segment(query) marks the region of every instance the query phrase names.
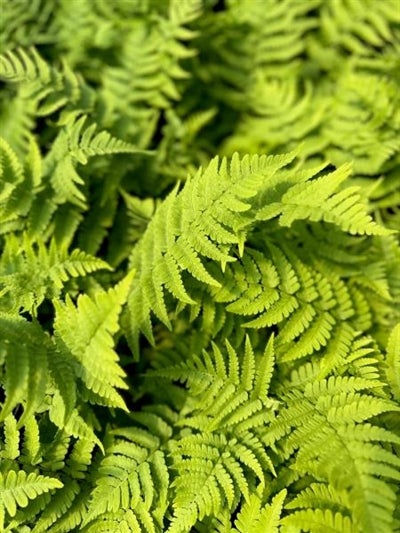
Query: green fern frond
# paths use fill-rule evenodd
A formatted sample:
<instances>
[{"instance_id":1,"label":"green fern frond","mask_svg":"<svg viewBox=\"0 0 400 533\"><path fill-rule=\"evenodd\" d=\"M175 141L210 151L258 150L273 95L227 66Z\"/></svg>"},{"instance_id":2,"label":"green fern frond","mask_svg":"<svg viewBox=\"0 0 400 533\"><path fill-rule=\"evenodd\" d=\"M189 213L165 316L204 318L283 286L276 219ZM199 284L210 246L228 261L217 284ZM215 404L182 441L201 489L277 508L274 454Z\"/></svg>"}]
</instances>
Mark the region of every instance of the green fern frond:
<instances>
[{"instance_id":1,"label":"green fern frond","mask_svg":"<svg viewBox=\"0 0 400 533\"><path fill-rule=\"evenodd\" d=\"M346 514L350 504L348 494L344 491L336 490L332 485L321 483L312 483L294 497L285 507L287 509L297 509L301 508L308 509L312 508L319 509L330 509L332 510L339 509L342 514Z\"/></svg>"},{"instance_id":2,"label":"green fern frond","mask_svg":"<svg viewBox=\"0 0 400 533\"><path fill-rule=\"evenodd\" d=\"M101 155L119 153L147 153L133 145L115 138L105 130L95 135L96 123L84 128L87 117L83 116L74 121L71 121L65 125L54 142L53 147L44 160L44 174L51 176L51 183L57 195L56 199L58 203L71 202L82 208L86 207L85 196L77 185L83 185L84 181L75 169L78 163L85 165L90 157Z\"/></svg>"},{"instance_id":3,"label":"green fern frond","mask_svg":"<svg viewBox=\"0 0 400 533\"><path fill-rule=\"evenodd\" d=\"M14 103L25 105L25 117L33 116L47 116L61 110L59 125L64 123L71 117L93 110L94 102L93 92L84 82L80 76L75 74L70 68L68 64L64 61L61 69L55 67L45 61L33 46L26 49L20 48L0 55L0 75L7 83L16 83L18 92ZM11 125L6 123L14 121L13 117L6 113L7 120L5 125L5 132L9 130Z\"/></svg>"},{"instance_id":4,"label":"green fern frond","mask_svg":"<svg viewBox=\"0 0 400 533\"><path fill-rule=\"evenodd\" d=\"M322 42L328 46L334 45L337 49L346 50L362 56L371 55L373 50L381 50L394 40L394 29L400 22L400 17L395 0L389 0L383 3L376 3L370 0L365 2L345 0L338 0L331 4L322 5L320 9ZM343 20L346 20L346 24L343 28Z\"/></svg>"},{"instance_id":5,"label":"green fern frond","mask_svg":"<svg viewBox=\"0 0 400 533\"><path fill-rule=\"evenodd\" d=\"M39 43L52 42L52 34L54 38L54 35L51 28L49 28L49 19L54 7L41 0L35 0L28 3L24 1L11 2L2 2L2 16L0 22L0 44L1 54L4 50L11 49L15 49L16 46L22 46L27 47L35 43Z\"/></svg>"},{"instance_id":6,"label":"green fern frond","mask_svg":"<svg viewBox=\"0 0 400 533\"><path fill-rule=\"evenodd\" d=\"M185 382L192 395L192 401L185 407L185 416L178 424L198 429L206 432L221 431L231 431L236 434L242 430L247 431L253 424L257 425L268 419L268 412L274 404L268 397L268 390L274 364L273 340L271 338L262 357L255 357L249 338L247 337L245 343L243 356L241 359L227 340L226 347L227 356L213 343L213 356L204 351L202 357L194 357L178 365L153 371L149 375Z\"/></svg>"},{"instance_id":7,"label":"green fern frond","mask_svg":"<svg viewBox=\"0 0 400 533\"><path fill-rule=\"evenodd\" d=\"M182 275L185 270L202 283L210 285L219 285L204 266L201 257L208 258L220 263L223 270L227 262L236 260L229 252L235 244L239 247L239 252L242 253L246 226L253 221L246 213L251 207L251 200L262 189L265 181L272 178L280 168L290 163L294 156L290 154L285 156L265 157L246 157L240 160L238 156L232 158L229 169L226 159L219 164L218 159L214 159L204 172L200 172L191 180L187 182L181 192L174 191L159 208L142 239L132 254L130 264L137 272L137 282L129 297L129 333L135 354L137 354L137 339L140 329L152 341L150 311L154 312L159 319L168 325L169 319L164 297L164 289L168 290L173 296L182 302L192 305L193 301L183 285Z\"/></svg>"},{"instance_id":8,"label":"green fern frond","mask_svg":"<svg viewBox=\"0 0 400 533\"><path fill-rule=\"evenodd\" d=\"M309 176L306 180L294 185L283 194L279 202L274 202L259 211L257 216L261 220L268 220L273 217L279 216L279 225L290 227L295 220L307 219L311 221L322 221L338 225L344 231L353 234L367 234L388 235L390 231L376 225L371 216L366 213L366 208L360 202L360 197L356 188L351 187L335 192L351 173L351 165L343 165L335 171L326 175L310 180L314 176Z\"/></svg>"},{"instance_id":9,"label":"green fern frond","mask_svg":"<svg viewBox=\"0 0 400 533\"><path fill-rule=\"evenodd\" d=\"M10 470L5 477L0 471L0 483L1 507L5 508L10 517L15 516L18 507L26 507L29 501L44 493L52 490L61 488L63 485L58 479L32 473L28 474L23 471L18 471Z\"/></svg>"},{"instance_id":10,"label":"green fern frond","mask_svg":"<svg viewBox=\"0 0 400 533\"><path fill-rule=\"evenodd\" d=\"M339 165L350 160L354 161L354 171L359 174L372 175L378 175L382 169L391 168L395 163L394 157L399 149L399 100L396 84L382 76L351 73L341 79L340 88L337 99L334 103L330 119L324 127L323 136L329 143L326 152L328 157L334 164ZM363 131L362 136L357 132Z\"/></svg>"},{"instance_id":11,"label":"green fern frond","mask_svg":"<svg viewBox=\"0 0 400 533\"><path fill-rule=\"evenodd\" d=\"M33 188L41 180L37 172L29 173L32 168L27 167L26 172L14 151L4 138L0 138L0 218L1 228L0 233L7 233L11 231L20 230L23 226L23 219L27 214L31 205L33 197ZM30 161L35 160L35 151L37 148L33 141L31 141Z\"/></svg>"},{"instance_id":12,"label":"green fern frond","mask_svg":"<svg viewBox=\"0 0 400 533\"><path fill-rule=\"evenodd\" d=\"M280 530L282 507L287 494L286 488L272 498L271 503L263 505L262 500L257 494L253 493L250 497L248 501L244 502L239 512L235 521L236 528L232 532L239 533L263 533L267 531L270 533L278 533Z\"/></svg>"},{"instance_id":13,"label":"green fern frond","mask_svg":"<svg viewBox=\"0 0 400 533\"><path fill-rule=\"evenodd\" d=\"M100 396L107 405L126 409L124 401L116 390L116 388L126 389L126 385L124 379L125 373L118 363L118 357L113 348L113 340L112 335L119 331L118 318L127 296L132 279L134 273L131 273L114 288L106 292L102 291L97 292L92 300L88 295L79 295L76 307L71 299L67 298L65 303L55 300L54 304L56 312L55 325L55 333L61 353L69 354L76 362L76 373L88 389Z\"/></svg>"},{"instance_id":14,"label":"green fern frond","mask_svg":"<svg viewBox=\"0 0 400 533\"><path fill-rule=\"evenodd\" d=\"M317 509L313 510L299 510L287 517L283 518L282 523L283 527L292 528L297 530L299 528L303 531L317 533L329 532L330 533L356 533L360 531L359 528L354 526L349 517L338 512L332 512L330 509L326 510Z\"/></svg>"},{"instance_id":15,"label":"green fern frond","mask_svg":"<svg viewBox=\"0 0 400 533\"><path fill-rule=\"evenodd\" d=\"M277 238L263 253L263 245L257 251L247 248L245 255L227 268L224 274L224 286L220 289L212 289L212 295L215 302L220 302L226 306L226 311L247 318L241 325L247 328L269 327L279 325L279 332L276 342L278 360L287 362L324 349L322 365L327 369L345 356L356 331L360 329L362 314L358 307L356 298L348 290L340 277L325 269L321 270L321 264L308 264L300 257L295 255L295 249L283 249L279 232ZM370 320L363 326L368 329ZM295 339L297 344L292 344Z\"/></svg>"},{"instance_id":16,"label":"green fern frond","mask_svg":"<svg viewBox=\"0 0 400 533\"><path fill-rule=\"evenodd\" d=\"M28 310L34 314L45 298L50 299L60 295L60 291L69 279L79 277L101 269L110 269L107 263L75 248L70 254L65 248L58 247L54 240L47 247L41 239L34 243L26 234L21 238L11 235L6 237L4 249L0 261L0 288L2 288L0 295L3 299L2 306L7 310Z\"/></svg>"},{"instance_id":17,"label":"green fern frond","mask_svg":"<svg viewBox=\"0 0 400 533\"><path fill-rule=\"evenodd\" d=\"M313 132L318 131L327 103L326 99L319 98L318 105L314 104L319 95L313 94L311 84L306 84L304 89L296 85L296 79L291 77L289 79L265 78L265 74L259 72L253 86L248 96L249 111L241 117L241 120L233 135L229 136L223 147L223 151L228 155L236 151L243 153L257 153L277 149L281 151L288 148L292 150L293 145L306 138L304 145L303 153L308 154L309 146L319 138ZM320 146L321 150L326 143L322 140Z\"/></svg>"},{"instance_id":18,"label":"green fern frond","mask_svg":"<svg viewBox=\"0 0 400 533\"><path fill-rule=\"evenodd\" d=\"M144 144L143 130L148 130L149 126L157 120L157 110L170 107L170 101L180 99L180 92L176 82L187 78L188 74L181 66L179 62L195 55L193 51L184 43L197 34L186 26L201 14L202 3L197 0L185 0L168 2L168 11L162 15L156 13L152 23L140 17L127 25L124 44L121 50L118 65L105 68L103 75L103 97L108 105L107 119L112 122L119 116L116 126L119 134L138 141L140 145ZM121 119L122 108L127 113L129 120ZM132 49L137 50L134 59L131 54Z\"/></svg>"},{"instance_id":19,"label":"green fern frond","mask_svg":"<svg viewBox=\"0 0 400 533\"><path fill-rule=\"evenodd\" d=\"M1 447L0 456L4 459L8 459L13 460L17 458L20 452L19 448L20 442L20 436L17 425L17 421L12 413L8 414L7 415L7 411L5 416L2 412L2 417L4 421L4 426L3 430L4 436L4 441Z\"/></svg>"},{"instance_id":20,"label":"green fern frond","mask_svg":"<svg viewBox=\"0 0 400 533\"><path fill-rule=\"evenodd\" d=\"M6 399L2 407L0 418L2 420L8 417L17 405L22 404L24 409L23 413L19 420L20 426L40 407L44 397L47 381L48 353L50 341L37 323L31 322L17 316L0 313L0 327L2 334L0 338L0 344L2 351L5 355L5 379L4 384Z\"/></svg>"},{"instance_id":21,"label":"green fern frond","mask_svg":"<svg viewBox=\"0 0 400 533\"><path fill-rule=\"evenodd\" d=\"M34 47L25 50L22 48L17 49L14 51L9 51L0 56L0 78L6 81L16 82L36 80L40 80L41 83L47 83L50 79L51 74L47 63L43 60Z\"/></svg>"},{"instance_id":22,"label":"green fern frond","mask_svg":"<svg viewBox=\"0 0 400 533\"><path fill-rule=\"evenodd\" d=\"M241 360L227 341L227 358L214 344L212 356L204 352L202 359L197 357L177 366L154 371L153 375L186 381L192 398L181 411L181 418L175 424L192 429L193 433L170 443L174 466L179 475L173 483L176 493L174 503L175 513L168 531L175 532L185 531L199 520L216 513L226 505L233 511L242 493L245 499L249 497L248 471L262 487L265 483L265 468L275 473L271 460L264 450L257 432L270 419L273 403L267 396L273 365L273 345L271 339L263 357L257 359L247 338Z\"/></svg>"},{"instance_id":23,"label":"green fern frond","mask_svg":"<svg viewBox=\"0 0 400 533\"><path fill-rule=\"evenodd\" d=\"M33 530L34 533L45 533L50 530L50 527L60 519L71 507L79 491L79 484L75 481L69 481L68 484L58 490L36 524Z\"/></svg>"},{"instance_id":24,"label":"green fern frond","mask_svg":"<svg viewBox=\"0 0 400 533\"><path fill-rule=\"evenodd\" d=\"M246 0L242 2L235 0L229 2L231 12L235 18L243 20L251 25L254 43L263 43L256 50L256 66L268 75L283 75L292 71L299 56L305 48L307 32L318 24L313 16L306 17L307 12L311 11L318 6L319 0L303 3L289 0L284 7L278 0L267 0L268 9L263 9L263 5Z\"/></svg>"},{"instance_id":25,"label":"green fern frond","mask_svg":"<svg viewBox=\"0 0 400 533\"><path fill-rule=\"evenodd\" d=\"M92 531L104 527L106 523L110 525L113 520L130 512L132 522L137 521L137 531L147 531L155 533L161 532L164 516L167 506L167 495L169 484L169 474L164 453L160 449L155 448L151 433L146 436L146 431L137 428L127 428L123 431L117 433L126 438L115 438L112 444L108 447L95 475L95 487L91 495L87 513L84 517L83 524L84 530Z\"/></svg>"},{"instance_id":26,"label":"green fern frond","mask_svg":"<svg viewBox=\"0 0 400 533\"><path fill-rule=\"evenodd\" d=\"M393 396L396 400L400 401L400 323L393 330L389 338L387 349L387 375L388 381L392 391Z\"/></svg>"},{"instance_id":27,"label":"green fern frond","mask_svg":"<svg viewBox=\"0 0 400 533\"><path fill-rule=\"evenodd\" d=\"M303 475L309 474L320 480L324 479L337 491L346 491L349 495L348 510L351 518L345 520L350 524L342 527L358 528L363 531L389 531L394 507L395 495L390 484L383 479L400 479L400 461L395 454L382 448L378 443L386 442L399 443L399 437L385 429L364 422L372 417L388 411L398 412L399 408L396 404L384 398L357 391L374 387L373 382L359 378L346 378L334 377L324 380L308 383L303 390L295 390L284 395L285 406L270 426L269 435L265 441L269 443L279 442L285 458L296 452L293 468L297 470ZM298 511L287 519L288 524L296 524L297 512L302 525L301 516L321 519L320 528L327 519L326 527L340 527L332 525L336 521L330 511ZM383 495L380 499L376 500L375 493Z\"/></svg>"}]
</instances>

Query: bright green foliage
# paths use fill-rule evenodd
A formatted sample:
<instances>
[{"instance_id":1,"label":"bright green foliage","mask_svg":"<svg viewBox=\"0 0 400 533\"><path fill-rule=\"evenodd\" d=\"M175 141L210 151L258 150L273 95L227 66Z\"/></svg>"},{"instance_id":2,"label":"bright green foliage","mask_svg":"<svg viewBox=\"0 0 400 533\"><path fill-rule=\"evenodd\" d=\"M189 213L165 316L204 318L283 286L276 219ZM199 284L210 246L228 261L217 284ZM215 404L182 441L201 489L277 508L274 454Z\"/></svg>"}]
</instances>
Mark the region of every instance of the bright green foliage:
<instances>
[{"instance_id":1,"label":"bright green foliage","mask_svg":"<svg viewBox=\"0 0 400 533\"><path fill-rule=\"evenodd\" d=\"M0 530L9 533L396 533L400 528L400 8L396 0L0 0Z\"/></svg>"}]
</instances>

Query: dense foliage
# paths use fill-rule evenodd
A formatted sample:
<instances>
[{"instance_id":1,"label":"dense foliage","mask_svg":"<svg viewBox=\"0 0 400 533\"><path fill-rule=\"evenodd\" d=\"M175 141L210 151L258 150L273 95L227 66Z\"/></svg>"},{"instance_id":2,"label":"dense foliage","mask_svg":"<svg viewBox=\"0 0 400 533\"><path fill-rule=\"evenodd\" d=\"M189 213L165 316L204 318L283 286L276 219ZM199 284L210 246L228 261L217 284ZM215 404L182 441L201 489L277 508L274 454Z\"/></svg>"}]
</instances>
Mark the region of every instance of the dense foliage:
<instances>
[{"instance_id":1,"label":"dense foliage","mask_svg":"<svg viewBox=\"0 0 400 533\"><path fill-rule=\"evenodd\" d=\"M0 531L24 533L103 532L126 533L296 533L303 532L390 533L400 531L400 105L400 8L395 0L0 0L0 483Z\"/></svg>"}]
</instances>

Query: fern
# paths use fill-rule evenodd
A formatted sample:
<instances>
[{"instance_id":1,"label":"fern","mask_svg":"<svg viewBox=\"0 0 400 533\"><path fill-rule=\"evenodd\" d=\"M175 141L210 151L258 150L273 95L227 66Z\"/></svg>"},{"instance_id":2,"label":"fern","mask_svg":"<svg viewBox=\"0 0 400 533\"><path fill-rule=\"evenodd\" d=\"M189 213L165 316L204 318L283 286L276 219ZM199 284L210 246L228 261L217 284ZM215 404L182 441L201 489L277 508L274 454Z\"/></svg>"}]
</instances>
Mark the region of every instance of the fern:
<instances>
[{"instance_id":1,"label":"fern","mask_svg":"<svg viewBox=\"0 0 400 533\"><path fill-rule=\"evenodd\" d=\"M180 193L173 191L159 210L150 224L140 244L131 256L130 266L138 272L137 289L132 291L129 298L130 322L130 337L137 353L137 337L139 328L152 340L150 317L150 311L154 311L158 318L168 325L169 320L163 294L164 287L182 302L191 304L192 300L183 285L181 271L187 271L196 279L203 283L219 286L219 284L208 272L201 261L200 256L218 261L224 270L226 263L236 259L228 253L234 243L239 246L239 252L243 247L246 226L251 222L251 218L246 217L246 211L252 207L247 200L255 197L261 188L263 181L273 176L280 167L291 162L293 155L271 158L259 157L246 158L241 162L238 157L233 158L229 170L225 159L219 168L217 158L212 162L203 174L199 172L194 178L192 182L188 182ZM218 187L214 187L216 176L218 180ZM159 243L154 251L154 242ZM165 219L167 223L167 233L165 229Z\"/></svg>"},{"instance_id":2,"label":"fern","mask_svg":"<svg viewBox=\"0 0 400 533\"><path fill-rule=\"evenodd\" d=\"M47 248L41 240L37 244L31 242L26 235L22 242L11 235L5 242L4 250L1 258L0 283L3 287L1 293L4 300L5 309L9 311L29 310L35 314L37 309L45 298L50 299L60 294L60 290L70 278L82 276L100 269L109 269L108 264L77 249L68 254L66 249L59 249L53 240Z\"/></svg>"},{"instance_id":3,"label":"fern","mask_svg":"<svg viewBox=\"0 0 400 533\"><path fill-rule=\"evenodd\" d=\"M44 398L47 379L46 373L48 364L48 356L49 342L38 324L28 322L22 318L5 314L1 314L1 326L2 332L1 345L6 367L4 387L7 398L2 407L1 418L5 419L21 401L24 401L24 413L20 422L30 417L41 404Z\"/></svg>"},{"instance_id":4,"label":"fern","mask_svg":"<svg viewBox=\"0 0 400 533\"><path fill-rule=\"evenodd\" d=\"M0 487L2 498L2 506L12 518L15 515L17 507L26 507L28 503L29 499L33 499L39 495L53 489L62 488L62 483L54 478L50 478L32 473L28 475L23 471L17 472L11 469L5 477L0 472Z\"/></svg>"},{"instance_id":5,"label":"fern","mask_svg":"<svg viewBox=\"0 0 400 533\"><path fill-rule=\"evenodd\" d=\"M165 533L392 533L400 529L399 333L400 313L400 105L400 19L397 0L223 0L57 0L0 0L0 447L0 530L6 533L130 532Z\"/></svg>"},{"instance_id":6,"label":"fern","mask_svg":"<svg viewBox=\"0 0 400 533\"><path fill-rule=\"evenodd\" d=\"M115 529L122 527L124 520L139 531L143 529L152 532L159 531L162 517L162 509L166 507L166 498L169 481L168 471L163 453L157 450L152 453L143 447L122 440L117 442L106 451L106 455L100 464L96 487L92 494L87 514L84 519L84 524L89 524L84 530L91 531L111 526L111 522L116 521Z\"/></svg>"},{"instance_id":7,"label":"fern","mask_svg":"<svg viewBox=\"0 0 400 533\"><path fill-rule=\"evenodd\" d=\"M360 378L333 378L309 383L303 389L288 392L285 400L286 406L271 425L270 433L265 442L271 443L281 441L283 457L288 457L297 449L293 467L301 473L316 476L321 480L326 480L336 490L348 490L349 498L347 508L352 511L354 523L363 531L389 531L391 526L391 516L394 510L395 494L392 487L381 478L399 479L399 460L395 454L382 448L373 442L385 442L398 443L398 437L382 428L362 422L383 412L400 409L397 405L386 399L360 392L377 386ZM333 527L334 522L344 520L343 527L346 531L345 518L327 513L313 511L296 513L286 522L300 523L303 519L311 524L315 520L321 529L326 519L326 527ZM381 499L375 499L376 492L382 495ZM311 500L311 506L315 508L316 502Z\"/></svg>"},{"instance_id":8,"label":"fern","mask_svg":"<svg viewBox=\"0 0 400 533\"><path fill-rule=\"evenodd\" d=\"M174 484L176 494L174 502L175 515L168 531L185 531L207 515L218 514L220 509L226 504L231 511L237 505L238 495L243 492L245 499L249 497L250 491L245 472L250 471L261 487L265 485L264 470L268 469L274 472L272 462L264 450L256 430L268 421L275 404L267 396L274 363L273 345L271 339L257 370L255 355L247 338L242 361L228 342L226 347L228 356L227 362L218 347L214 344L212 357L205 352L202 358L155 371L152 375L186 381L192 398L183 409L184 419L176 421L177 425L192 428L193 433L183 437L177 443L171 443L171 450L175 469L180 473Z\"/></svg>"},{"instance_id":9,"label":"fern","mask_svg":"<svg viewBox=\"0 0 400 533\"><path fill-rule=\"evenodd\" d=\"M39 80L43 83L50 81L50 70L47 64L40 56L34 48L31 48L27 53L23 48L19 48L15 52L9 51L0 57L1 73L1 77L5 80L13 82L29 81L34 80Z\"/></svg>"},{"instance_id":10,"label":"fern","mask_svg":"<svg viewBox=\"0 0 400 533\"><path fill-rule=\"evenodd\" d=\"M115 289L111 289L107 292L102 291L97 293L93 299L86 295L81 295L78 299L76 308L69 297L64 304L56 300L55 305L56 314L54 328L61 353L67 354L75 358L76 373L80 377L87 388L94 394L94 398L99 397L106 405L125 408L125 404L114 388L127 388L122 378L126 375L118 364L118 357L113 349L112 334L118 330L118 317L127 294L130 282L132 276L127 276ZM78 329L83 324L82 333L77 335ZM96 359L95 354L102 355L100 360Z\"/></svg>"},{"instance_id":11,"label":"fern","mask_svg":"<svg viewBox=\"0 0 400 533\"><path fill-rule=\"evenodd\" d=\"M82 130L86 117L82 117L75 122L67 124L64 129L60 131L59 135L45 161L44 174L51 175L51 183L56 193L56 203L62 203L69 201L80 207L85 207L85 196L76 185L83 185L84 182L75 169L76 162L85 165L89 157L106 154L130 152L137 152L136 148L129 144L114 138L107 132L101 132L94 136L96 127L94 123L83 131Z\"/></svg>"},{"instance_id":12,"label":"fern","mask_svg":"<svg viewBox=\"0 0 400 533\"><path fill-rule=\"evenodd\" d=\"M287 493L285 489L284 489L275 496L270 503L263 505L261 499L258 495L253 494L250 500L243 505L235 522L236 527L235 532L242 533L248 532L251 533L260 533L263 531L269 531L272 533L279 531L280 519L283 503Z\"/></svg>"},{"instance_id":13,"label":"fern","mask_svg":"<svg viewBox=\"0 0 400 533\"><path fill-rule=\"evenodd\" d=\"M397 325L393 330L389 339L387 350L388 366L387 373L388 381L392 391L394 398L399 399L400 391L399 374L400 356L399 349L400 345L399 336L400 329Z\"/></svg>"}]
</instances>

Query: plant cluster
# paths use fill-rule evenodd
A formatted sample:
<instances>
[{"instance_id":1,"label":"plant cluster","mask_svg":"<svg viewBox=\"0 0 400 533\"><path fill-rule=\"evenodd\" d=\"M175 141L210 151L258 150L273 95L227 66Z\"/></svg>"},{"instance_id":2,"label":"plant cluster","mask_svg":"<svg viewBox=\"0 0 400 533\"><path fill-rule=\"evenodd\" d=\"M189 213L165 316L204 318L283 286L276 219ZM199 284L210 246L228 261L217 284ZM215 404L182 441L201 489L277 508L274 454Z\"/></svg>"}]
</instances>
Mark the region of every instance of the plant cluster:
<instances>
[{"instance_id":1,"label":"plant cluster","mask_svg":"<svg viewBox=\"0 0 400 533\"><path fill-rule=\"evenodd\" d=\"M400 8L395 0L0 0L0 530L9 533L301 533L391 533L400 531L400 97Z\"/></svg>"}]
</instances>

